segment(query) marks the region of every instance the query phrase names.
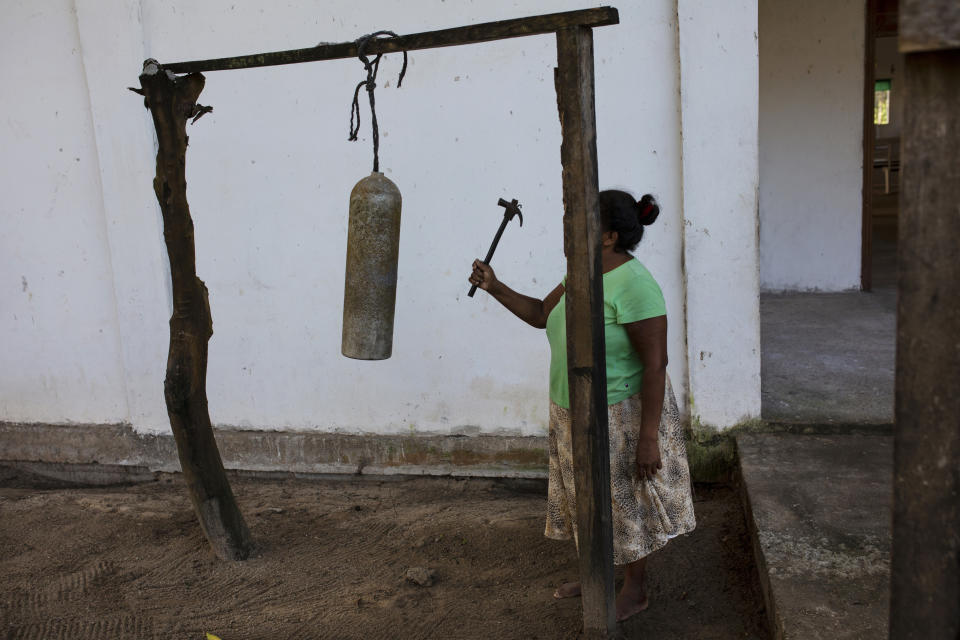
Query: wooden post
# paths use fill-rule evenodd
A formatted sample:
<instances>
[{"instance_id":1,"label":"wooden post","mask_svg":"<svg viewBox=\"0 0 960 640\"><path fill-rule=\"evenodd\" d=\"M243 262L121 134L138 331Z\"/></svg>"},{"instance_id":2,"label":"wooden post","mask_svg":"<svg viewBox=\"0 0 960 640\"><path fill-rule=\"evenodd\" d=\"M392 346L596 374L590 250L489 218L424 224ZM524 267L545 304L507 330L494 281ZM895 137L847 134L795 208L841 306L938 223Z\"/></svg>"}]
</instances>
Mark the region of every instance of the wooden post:
<instances>
[{"instance_id":1,"label":"wooden post","mask_svg":"<svg viewBox=\"0 0 960 640\"><path fill-rule=\"evenodd\" d=\"M890 639L960 638L960 425L960 261L956 255L960 240L960 22L960 9L955 0L908 0L900 3L900 49L905 52L905 123L903 133L903 165L898 246L899 273L895 427L893 536L891 574Z\"/></svg>"},{"instance_id":2,"label":"wooden post","mask_svg":"<svg viewBox=\"0 0 960 640\"><path fill-rule=\"evenodd\" d=\"M578 543L585 634L590 637L609 638L615 631L614 587L603 307L600 247L601 225L599 212L595 109L594 104L594 65L592 31L588 26L566 27L557 32L558 60L556 79L562 134L561 158L563 175L564 241L567 264L566 302L568 371L573 428L572 435L577 503Z\"/></svg>"},{"instance_id":3,"label":"wooden post","mask_svg":"<svg viewBox=\"0 0 960 640\"><path fill-rule=\"evenodd\" d=\"M205 386L208 342L213 332L207 289L196 273L193 225L186 197L185 156L188 139L185 128L187 119L198 112L197 99L204 86L204 77L199 73L177 78L148 60L140 77L142 94L152 115L158 140L157 169L154 186L161 210L172 279L173 311L170 321L170 343L164 388L167 407L183 473L194 508L203 530L216 555L222 559L244 559L249 555L251 543L249 532L237 506L226 476L210 423Z\"/></svg>"},{"instance_id":4,"label":"wooden post","mask_svg":"<svg viewBox=\"0 0 960 640\"><path fill-rule=\"evenodd\" d=\"M862 176L861 245L861 291L872 291L872 265L873 245L872 240L874 148L876 141L876 128L874 123L875 83L875 51L877 12L877 0L865 0L865 37L863 109L862 136L862 153L863 157Z\"/></svg>"}]
</instances>

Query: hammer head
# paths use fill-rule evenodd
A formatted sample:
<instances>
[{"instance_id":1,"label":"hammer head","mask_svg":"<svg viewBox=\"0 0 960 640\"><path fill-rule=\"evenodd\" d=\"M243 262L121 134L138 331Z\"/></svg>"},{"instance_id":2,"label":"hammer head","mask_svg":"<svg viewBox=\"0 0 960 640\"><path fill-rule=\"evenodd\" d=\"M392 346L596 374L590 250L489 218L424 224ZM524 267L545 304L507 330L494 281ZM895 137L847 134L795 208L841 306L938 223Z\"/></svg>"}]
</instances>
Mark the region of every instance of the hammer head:
<instances>
[{"instance_id":1,"label":"hammer head","mask_svg":"<svg viewBox=\"0 0 960 640\"><path fill-rule=\"evenodd\" d=\"M515 216L519 217L521 228L523 224L523 217L520 210L522 205L521 206L516 198L509 202L501 198L498 201L498 205L504 207L505 209L504 217L508 220L512 219Z\"/></svg>"}]
</instances>

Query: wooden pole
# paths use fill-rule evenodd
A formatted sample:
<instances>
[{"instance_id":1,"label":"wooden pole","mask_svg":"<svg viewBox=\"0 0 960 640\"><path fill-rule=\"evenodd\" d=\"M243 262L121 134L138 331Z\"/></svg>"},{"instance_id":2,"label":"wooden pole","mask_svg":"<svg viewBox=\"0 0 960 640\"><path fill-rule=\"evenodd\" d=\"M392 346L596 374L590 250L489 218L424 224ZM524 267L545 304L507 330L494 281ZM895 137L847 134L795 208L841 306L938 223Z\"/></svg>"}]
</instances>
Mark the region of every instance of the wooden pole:
<instances>
[{"instance_id":1,"label":"wooden pole","mask_svg":"<svg viewBox=\"0 0 960 640\"><path fill-rule=\"evenodd\" d=\"M960 240L960 18L960 9L955 0L911 0L900 3L900 49L905 52L905 123L903 131L903 165L898 246L899 279L894 456L894 496L891 577L890 639L960 638L960 296L960 261L956 255Z\"/></svg>"},{"instance_id":2,"label":"wooden pole","mask_svg":"<svg viewBox=\"0 0 960 640\"><path fill-rule=\"evenodd\" d=\"M185 158L187 143L186 120L200 111L196 101L204 86L204 77L199 74L178 77L159 69L156 64L146 64L140 79L143 94L154 121L158 141L157 168L154 189L160 205L172 279L173 311L170 321L170 343L164 389L168 413L183 473L194 508L203 530L216 555L222 559L244 559L249 555L251 543L250 535L234 499L213 434L208 411L205 385L206 379L208 341L213 332L207 289L196 273L193 224L186 197Z\"/></svg>"},{"instance_id":3,"label":"wooden pole","mask_svg":"<svg viewBox=\"0 0 960 640\"><path fill-rule=\"evenodd\" d=\"M872 291L872 264L873 244L872 239L874 148L876 140L876 128L874 122L874 111L875 93L874 89L877 9L877 0L865 0L865 39L862 141L862 154L863 158L862 175L861 248L861 291Z\"/></svg>"},{"instance_id":4,"label":"wooden pole","mask_svg":"<svg viewBox=\"0 0 960 640\"><path fill-rule=\"evenodd\" d=\"M594 96L594 65L592 31L589 27L567 27L557 32L558 60L556 79L562 134L561 156L563 177L564 241L567 264L566 302L568 371L573 428L572 437L577 505L578 543L585 634L590 637L608 638L615 632L614 587L603 307L597 153Z\"/></svg>"},{"instance_id":5,"label":"wooden pole","mask_svg":"<svg viewBox=\"0 0 960 640\"><path fill-rule=\"evenodd\" d=\"M368 44L366 51L368 55L463 45L556 32L562 28L579 25L602 26L619 24L618 10L609 6L590 9L541 15L399 36L394 38L375 39ZM322 43L314 47L224 58L163 64L162 68L178 73L190 73L272 66L357 57L357 47L355 42Z\"/></svg>"}]
</instances>

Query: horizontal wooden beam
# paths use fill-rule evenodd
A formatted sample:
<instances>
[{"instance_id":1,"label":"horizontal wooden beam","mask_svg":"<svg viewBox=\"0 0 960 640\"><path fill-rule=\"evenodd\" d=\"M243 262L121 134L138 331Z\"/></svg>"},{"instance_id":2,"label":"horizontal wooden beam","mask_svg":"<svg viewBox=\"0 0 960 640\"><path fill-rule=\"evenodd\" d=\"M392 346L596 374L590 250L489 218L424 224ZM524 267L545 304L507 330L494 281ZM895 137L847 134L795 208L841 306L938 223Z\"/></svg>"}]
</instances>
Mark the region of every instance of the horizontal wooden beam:
<instances>
[{"instance_id":1,"label":"horizontal wooden beam","mask_svg":"<svg viewBox=\"0 0 960 640\"><path fill-rule=\"evenodd\" d=\"M960 49L960 4L955 0L898 0L898 17L899 49L901 53L906 53Z\"/></svg>"},{"instance_id":2,"label":"horizontal wooden beam","mask_svg":"<svg viewBox=\"0 0 960 640\"><path fill-rule=\"evenodd\" d=\"M392 38L372 40L367 47L367 53L374 54L400 52L461 45L556 32L566 27L579 26L595 27L619 24L618 9L611 7L600 7L591 9L550 14L413 34ZM327 60L351 58L358 56L355 42L332 43L322 43L315 47L207 60L181 62L160 65L163 69L176 73L191 73L273 66Z\"/></svg>"}]
</instances>

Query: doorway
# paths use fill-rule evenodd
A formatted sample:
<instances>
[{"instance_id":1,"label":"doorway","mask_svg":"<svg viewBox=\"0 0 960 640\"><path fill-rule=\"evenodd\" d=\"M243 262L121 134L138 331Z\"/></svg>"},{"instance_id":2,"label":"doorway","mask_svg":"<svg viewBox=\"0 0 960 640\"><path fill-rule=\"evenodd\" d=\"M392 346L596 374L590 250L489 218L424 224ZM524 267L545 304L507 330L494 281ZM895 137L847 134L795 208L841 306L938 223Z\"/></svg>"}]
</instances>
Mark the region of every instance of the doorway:
<instances>
[{"instance_id":1,"label":"doorway","mask_svg":"<svg viewBox=\"0 0 960 640\"><path fill-rule=\"evenodd\" d=\"M903 118L903 56L898 52L897 37L897 0L868 0L866 4L866 31L864 93L864 168L861 290L866 291L894 289L896 285L896 256L900 185L900 135Z\"/></svg>"}]
</instances>

